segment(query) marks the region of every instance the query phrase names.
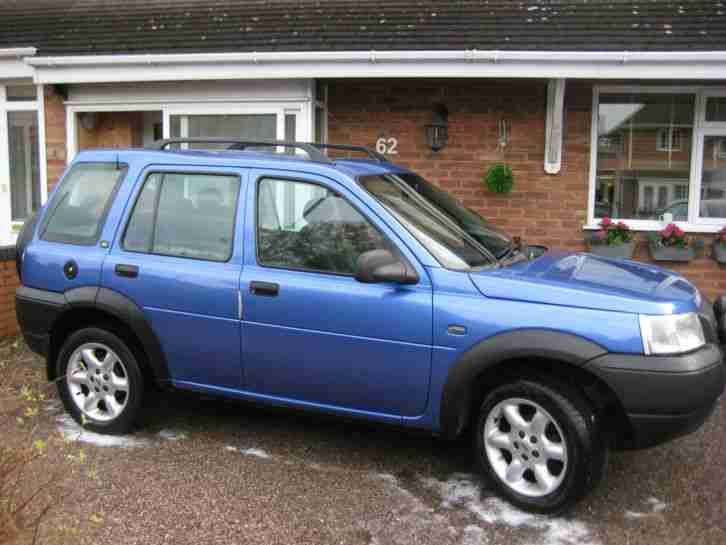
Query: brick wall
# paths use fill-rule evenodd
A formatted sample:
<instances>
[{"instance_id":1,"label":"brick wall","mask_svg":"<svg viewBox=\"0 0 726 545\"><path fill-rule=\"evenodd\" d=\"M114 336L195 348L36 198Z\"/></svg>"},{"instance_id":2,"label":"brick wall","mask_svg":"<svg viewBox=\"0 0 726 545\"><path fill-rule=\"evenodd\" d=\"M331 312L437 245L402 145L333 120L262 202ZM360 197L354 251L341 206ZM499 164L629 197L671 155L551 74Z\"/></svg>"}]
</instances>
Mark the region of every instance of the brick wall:
<instances>
[{"instance_id":1,"label":"brick wall","mask_svg":"<svg viewBox=\"0 0 726 545\"><path fill-rule=\"evenodd\" d=\"M562 169L558 175L546 175L543 170L546 97L546 82L534 80L336 80L329 82L329 142L374 146L379 137L396 137L399 142L396 162L409 167L453 194L467 206L477 209L494 224L530 242L568 250L583 250L587 212L592 94L592 85L586 82L568 82L566 91L564 145ZM666 264L670 268L682 272L710 297L726 292L726 270L709 257L711 236L696 235L706 240L706 255L688 264ZM432 107L439 103L445 104L449 112L449 143L445 149L437 153L432 152L425 143L425 125L431 123ZM482 180L488 168L499 161L510 164L514 175L514 188L510 194L502 196L487 191ZM509 143L505 148L498 145L498 123L502 119L509 125ZM645 234L637 234L640 241L635 258L642 261L649 261Z\"/></svg>"},{"instance_id":2,"label":"brick wall","mask_svg":"<svg viewBox=\"0 0 726 545\"><path fill-rule=\"evenodd\" d=\"M64 103L64 98L56 92L54 86L44 85L45 93L46 146L48 191L50 191L63 173L66 165L66 115Z\"/></svg>"},{"instance_id":3,"label":"brick wall","mask_svg":"<svg viewBox=\"0 0 726 545\"><path fill-rule=\"evenodd\" d=\"M14 248L0 248L0 339L18 334L18 327L15 315L15 290L19 285L15 266L14 255Z\"/></svg>"}]
</instances>

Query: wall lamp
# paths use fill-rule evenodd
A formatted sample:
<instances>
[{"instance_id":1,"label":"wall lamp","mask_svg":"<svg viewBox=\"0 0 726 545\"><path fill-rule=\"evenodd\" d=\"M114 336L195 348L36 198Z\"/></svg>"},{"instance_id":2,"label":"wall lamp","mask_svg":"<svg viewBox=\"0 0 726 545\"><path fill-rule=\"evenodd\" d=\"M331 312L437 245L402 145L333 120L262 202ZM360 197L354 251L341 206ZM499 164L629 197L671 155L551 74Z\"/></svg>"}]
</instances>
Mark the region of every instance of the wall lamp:
<instances>
[{"instance_id":1,"label":"wall lamp","mask_svg":"<svg viewBox=\"0 0 726 545\"><path fill-rule=\"evenodd\" d=\"M443 104L435 105L432 115L432 123L426 126L426 140L427 144L435 153L446 147L448 140L448 110Z\"/></svg>"}]
</instances>

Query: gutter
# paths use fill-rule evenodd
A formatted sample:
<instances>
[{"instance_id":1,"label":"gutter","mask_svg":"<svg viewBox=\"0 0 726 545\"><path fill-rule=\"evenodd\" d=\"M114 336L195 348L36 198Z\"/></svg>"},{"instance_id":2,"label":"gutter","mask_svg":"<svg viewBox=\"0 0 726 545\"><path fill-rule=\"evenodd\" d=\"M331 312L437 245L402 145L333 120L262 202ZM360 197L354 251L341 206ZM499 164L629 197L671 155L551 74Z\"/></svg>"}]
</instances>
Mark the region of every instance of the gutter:
<instances>
[{"instance_id":1,"label":"gutter","mask_svg":"<svg viewBox=\"0 0 726 545\"><path fill-rule=\"evenodd\" d=\"M386 51L340 51L211 53L26 57L23 64L33 72L35 84L109 83L155 81L286 79L337 78L489 78L627 80L726 80L726 50L701 52L683 51L615 52L543 51L469 50Z\"/></svg>"},{"instance_id":2,"label":"gutter","mask_svg":"<svg viewBox=\"0 0 726 545\"><path fill-rule=\"evenodd\" d=\"M566 62L578 63L587 62L620 64L697 62L702 63L726 63L726 51L633 52L527 51L503 51L491 50L483 51L473 50L429 51L351 51L331 52L327 51L291 52L206 53L76 56L34 57L26 59L27 64L38 67L97 66L122 65L169 65L207 63L296 63L319 62L323 63L340 62L413 62L442 61L488 62L495 63L521 62L556 63ZM35 54L35 48L0 50L0 58L5 51L14 56L31 56Z\"/></svg>"},{"instance_id":3,"label":"gutter","mask_svg":"<svg viewBox=\"0 0 726 545\"><path fill-rule=\"evenodd\" d=\"M22 48L0 48L0 59L11 58L21 59L21 58L33 56L37 53L37 49L33 47L26 47Z\"/></svg>"}]
</instances>

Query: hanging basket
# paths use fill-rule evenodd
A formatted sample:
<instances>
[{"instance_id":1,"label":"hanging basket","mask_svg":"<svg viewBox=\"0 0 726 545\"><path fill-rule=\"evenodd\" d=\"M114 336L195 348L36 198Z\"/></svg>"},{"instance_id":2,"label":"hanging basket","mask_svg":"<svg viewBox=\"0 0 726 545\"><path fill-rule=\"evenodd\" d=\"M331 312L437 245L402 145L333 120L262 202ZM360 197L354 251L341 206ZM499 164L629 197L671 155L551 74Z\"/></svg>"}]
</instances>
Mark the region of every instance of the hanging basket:
<instances>
[{"instance_id":1,"label":"hanging basket","mask_svg":"<svg viewBox=\"0 0 726 545\"><path fill-rule=\"evenodd\" d=\"M503 194L511 192L513 185L513 174L511 169L508 165L502 164L496 164L491 167L483 179L489 191L496 193Z\"/></svg>"}]
</instances>

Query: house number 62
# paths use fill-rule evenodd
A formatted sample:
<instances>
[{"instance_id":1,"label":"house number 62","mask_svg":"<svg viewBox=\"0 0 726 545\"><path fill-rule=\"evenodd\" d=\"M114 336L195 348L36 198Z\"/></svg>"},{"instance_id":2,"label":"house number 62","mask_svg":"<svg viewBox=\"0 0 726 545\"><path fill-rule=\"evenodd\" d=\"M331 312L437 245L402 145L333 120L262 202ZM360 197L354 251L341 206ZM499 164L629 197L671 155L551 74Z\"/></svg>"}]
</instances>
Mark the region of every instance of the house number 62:
<instances>
[{"instance_id":1,"label":"house number 62","mask_svg":"<svg viewBox=\"0 0 726 545\"><path fill-rule=\"evenodd\" d=\"M394 155L398 154L397 148L398 142L397 138L392 137L388 138L381 137L376 142L376 151L381 154Z\"/></svg>"}]
</instances>

